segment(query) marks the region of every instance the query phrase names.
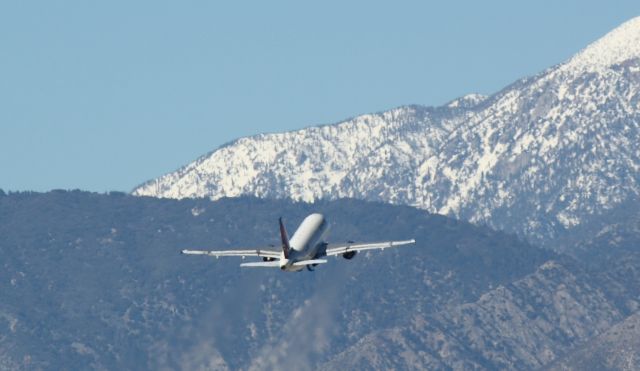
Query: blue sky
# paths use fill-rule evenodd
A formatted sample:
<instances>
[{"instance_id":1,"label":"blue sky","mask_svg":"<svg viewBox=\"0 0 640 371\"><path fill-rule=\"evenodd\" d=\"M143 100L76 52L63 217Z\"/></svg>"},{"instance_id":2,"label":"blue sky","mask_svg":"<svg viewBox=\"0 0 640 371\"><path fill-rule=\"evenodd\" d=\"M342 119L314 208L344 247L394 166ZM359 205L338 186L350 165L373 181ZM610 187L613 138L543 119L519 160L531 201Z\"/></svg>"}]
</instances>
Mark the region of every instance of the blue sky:
<instances>
[{"instance_id":1,"label":"blue sky","mask_svg":"<svg viewBox=\"0 0 640 371\"><path fill-rule=\"evenodd\" d=\"M467 1L390 1L268 1L253 2L175 1L8 1L0 2L0 189L13 190L83 189L102 192L112 190L128 191L141 182L175 169L237 137L259 133L281 131L334 122L363 113L375 112L407 104L439 105L470 92L490 94L521 77L530 75L561 62L627 19L640 15L640 1Z\"/></svg>"}]
</instances>

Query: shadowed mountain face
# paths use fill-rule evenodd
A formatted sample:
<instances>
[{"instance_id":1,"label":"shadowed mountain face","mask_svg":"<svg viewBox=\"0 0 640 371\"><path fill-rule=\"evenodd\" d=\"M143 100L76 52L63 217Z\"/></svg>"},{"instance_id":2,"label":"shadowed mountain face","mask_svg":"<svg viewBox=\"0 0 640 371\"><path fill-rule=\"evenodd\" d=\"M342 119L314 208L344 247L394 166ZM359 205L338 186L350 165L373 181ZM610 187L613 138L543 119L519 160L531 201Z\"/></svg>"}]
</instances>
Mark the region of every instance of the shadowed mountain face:
<instances>
[{"instance_id":1,"label":"shadowed mountain face","mask_svg":"<svg viewBox=\"0 0 640 371\"><path fill-rule=\"evenodd\" d=\"M45 194L31 193L0 195L0 369L252 369L367 368L487 369L504 368L533 369L558 362L592 340L600 337L638 309L640 265L631 250L594 270L571 259L523 243L511 236L407 207L351 200L323 201L311 204L249 198L218 200L192 199L176 200L58 191ZM290 232L310 212L323 212L332 224L331 241L417 238L416 246L357 255L352 261L338 258L312 272L283 273L276 269L240 269L241 258L218 259L179 255L180 248L255 247L279 243L277 216L284 215Z\"/></svg>"},{"instance_id":2,"label":"shadowed mountain face","mask_svg":"<svg viewBox=\"0 0 640 371\"><path fill-rule=\"evenodd\" d=\"M640 155L637 144L640 138L640 16L620 26L567 61L532 77L520 80L491 96L469 95L441 107L406 106L380 113L364 115L335 124L285 133L265 134L239 139L212 152L176 171L148 182L135 189L132 194L174 198L197 197L221 198L244 195L309 201L319 199L347 197L409 205L517 234L539 244L554 247L553 241L580 226L603 221L604 214L640 195Z\"/></svg>"},{"instance_id":3,"label":"shadowed mountain face","mask_svg":"<svg viewBox=\"0 0 640 371\"><path fill-rule=\"evenodd\" d=\"M311 204L248 198L219 200L166 200L133 197L120 194L103 195L58 191L45 194L25 193L0 196L0 367L11 369L193 369L199 367L227 368L304 367L321 364L373 331L406 324L416 316L431 315L449 307L476 300L485 292L533 273L539 265L556 255L520 242L513 237L407 207L344 200ZM417 246L362 254L350 261L339 258L317 268L317 272L283 273L275 269L239 269L240 260L182 256L177 252L183 248L262 246L278 242L277 216L283 215L291 232L308 212L323 211L332 224L332 241L369 240L416 237Z\"/></svg>"}]
</instances>

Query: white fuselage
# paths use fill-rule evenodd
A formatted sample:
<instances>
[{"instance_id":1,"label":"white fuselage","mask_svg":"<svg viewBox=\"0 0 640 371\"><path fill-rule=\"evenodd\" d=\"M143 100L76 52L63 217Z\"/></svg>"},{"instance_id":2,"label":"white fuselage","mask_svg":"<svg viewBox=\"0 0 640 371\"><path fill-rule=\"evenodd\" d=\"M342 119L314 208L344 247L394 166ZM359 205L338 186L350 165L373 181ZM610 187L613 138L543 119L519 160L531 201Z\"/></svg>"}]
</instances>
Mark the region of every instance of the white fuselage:
<instances>
[{"instance_id":1,"label":"white fuselage","mask_svg":"<svg viewBox=\"0 0 640 371\"><path fill-rule=\"evenodd\" d=\"M288 260L284 256L283 252L280 260L280 269L288 271L298 271L304 269L304 266L294 266L293 264L299 261L310 260L317 258L322 249L325 244L323 239L328 229L328 224L323 215L315 213L306 217L302 222L289 241L290 248Z\"/></svg>"}]
</instances>

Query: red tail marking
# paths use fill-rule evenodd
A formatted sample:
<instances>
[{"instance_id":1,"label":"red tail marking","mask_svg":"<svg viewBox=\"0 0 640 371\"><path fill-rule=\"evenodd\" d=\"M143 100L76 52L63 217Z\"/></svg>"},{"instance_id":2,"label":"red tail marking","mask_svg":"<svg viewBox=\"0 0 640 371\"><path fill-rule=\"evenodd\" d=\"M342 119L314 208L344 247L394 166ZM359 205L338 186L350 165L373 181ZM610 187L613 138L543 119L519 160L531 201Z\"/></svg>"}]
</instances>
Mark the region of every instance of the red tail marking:
<instances>
[{"instance_id":1,"label":"red tail marking","mask_svg":"<svg viewBox=\"0 0 640 371\"><path fill-rule=\"evenodd\" d=\"M279 219L280 231L282 243L282 247L284 254L285 259L289 259L289 252L290 248L288 235L284 225L281 216Z\"/></svg>"}]
</instances>

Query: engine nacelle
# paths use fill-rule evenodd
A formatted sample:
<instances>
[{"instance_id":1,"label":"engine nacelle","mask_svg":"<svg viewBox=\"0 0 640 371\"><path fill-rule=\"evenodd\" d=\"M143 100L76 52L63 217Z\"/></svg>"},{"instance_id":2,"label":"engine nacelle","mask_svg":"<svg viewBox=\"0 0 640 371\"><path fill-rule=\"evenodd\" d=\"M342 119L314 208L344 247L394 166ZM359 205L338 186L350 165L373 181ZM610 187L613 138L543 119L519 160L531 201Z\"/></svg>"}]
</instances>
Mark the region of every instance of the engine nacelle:
<instances>
[{"instance_id":1,"label":"engine nacelle","mask_svg":"<svg viewBox=\"0 0 640 371\"><path fill-rule=\"evenodd\" d=\"M276 260L275 258L269 257L264 257L262 258L264 262L270 262Z\"/></svg>"},{"instance_id":2,"label":"engine nacelle","mask_svg":"<svg viewBox=\"0 0 640 371\"><path fill-rule=\"evenodd\" d=\"M348 260L350 260L356 255L357 251L349 251L342 254L342 257Z\"/></svg>"}]
</instances>

